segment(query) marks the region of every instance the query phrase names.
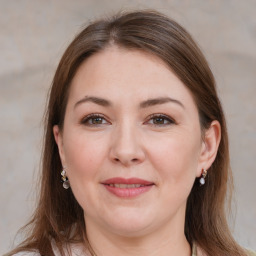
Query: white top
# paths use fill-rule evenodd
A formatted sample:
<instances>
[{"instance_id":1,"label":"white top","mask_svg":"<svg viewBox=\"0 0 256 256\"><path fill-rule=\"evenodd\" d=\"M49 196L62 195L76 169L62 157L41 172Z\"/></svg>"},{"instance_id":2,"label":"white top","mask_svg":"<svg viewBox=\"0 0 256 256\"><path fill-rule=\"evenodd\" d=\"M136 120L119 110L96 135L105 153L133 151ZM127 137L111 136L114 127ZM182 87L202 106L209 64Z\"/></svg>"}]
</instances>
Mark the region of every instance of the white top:
<instances>
[{"instance_id":1,"label":"white top","mask_svg":"<svg viewBox=\"0 0 256 256\"><path fill-rule=\"evenodd\" d=\"M71 253L72 256L82 256L80 255L89 256L90 254L89 252L88 254L84 251L83 247L76 244L77 245L69 245ZM25 252L20 252L16 254L12 255L15 256L41 256L39 252L29 252L23 251ZM54 242L52 242L52 246L53 250L55 256L61 256L59 251L56 246ZM192 252L192 256L200 256L201 254L199 251L197 254L197 249L195 244L193 244ZM248 250L248 256L256 256L256 253L252 251ZM64 248L64 252L65 251L68 249Z\"/></svg>"},{"instance_id":2,"label":"white top","mask_svg":"<svg viewBox=\"0 0 256 256\"><path fill-rule=\"evenodd\" d=\"M84 250L83 247L78 245L79 244L70 244L67 246L70 248L71 254L73 256L82 256L80 255L87 256L85 255L89 256L91 254L87 254ZM20 252L16 254L12 255L15 256L40 256L42 255L38 252L24 251L25 252ZM56 246L55 242L52 241L52 248L55 256L61 256L61 255L57 247ZM67 248L67 247L63 247L64 251L64 252L66 256Z\"/></svg>"},{"instance_id":3,"label":"white top","mask_svg":"<svg viewBox=\"0 0 256 256\"><path fill-rule=\"evenodd\" d=\"M91 255L90 253L86 253L82 246L80 246L76 244L69 244L68 247L70 248L71 254L73 256L79 256L84 255L82 256L87 256ZM23 251L25 252L20 252L16 254L12 255L15 256L41 256L41 254L40 253L35 251L36 252ZM52 241L52 248L55 256L61 256L59 251L57 247L56 246L55 242ZM192 256L197 256L196 247L194 243L193 245L192 252ZM67 248L67 247L68 246L64 247L64 253L66 256Z\"/></svg>"}]
</instances>

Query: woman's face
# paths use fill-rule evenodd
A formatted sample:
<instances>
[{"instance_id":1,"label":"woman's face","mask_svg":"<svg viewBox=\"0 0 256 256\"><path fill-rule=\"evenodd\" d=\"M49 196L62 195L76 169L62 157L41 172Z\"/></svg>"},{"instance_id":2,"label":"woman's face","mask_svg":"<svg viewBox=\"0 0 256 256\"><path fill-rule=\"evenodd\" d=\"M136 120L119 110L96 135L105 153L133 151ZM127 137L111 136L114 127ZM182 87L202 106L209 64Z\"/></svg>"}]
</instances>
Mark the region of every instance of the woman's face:
<instances>
[{"instance_id":1,"label":"woman's face","mask_svg":"<svg viewBox=\"0 0 256 256\"><path fill-rule=\"evenodd\" d=\"M59 148L62 163L66 168L67 173L74 195L84 211L86 227L95 227L105 231L127 236L142 235L160 228L175 226L179 224L184 224L186 201L196 177L200 176L202 169L207 167L204 158L205 144L202 140L197 108L189 91L177 77L158 58L139 51L127 50L112 46L86 60L80 67L72 82L65 117L63 130L60 132L57 126L54 127L54 135Z\"/></svg>"}]
</instances>

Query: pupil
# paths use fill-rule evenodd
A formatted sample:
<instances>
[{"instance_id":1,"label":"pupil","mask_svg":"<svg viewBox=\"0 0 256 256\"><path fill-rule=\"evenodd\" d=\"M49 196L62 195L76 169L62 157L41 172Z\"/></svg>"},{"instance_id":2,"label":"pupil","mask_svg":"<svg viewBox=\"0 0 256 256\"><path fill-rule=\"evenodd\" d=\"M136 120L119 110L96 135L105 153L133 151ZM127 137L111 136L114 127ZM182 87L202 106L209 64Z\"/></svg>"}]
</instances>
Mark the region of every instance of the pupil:
<instances>
[{"instance_id":1,"label":"pupil","mask_svg":"<svg viewBox=\"0 0 256 256\"><path fill-rule=\"evenodd\" d=\"M98 117L96 118L94 118L93 121L94 124L100 124L102 122L102 118Z\"/></svg>"},{"instance_id":2,"label":"pupil","mask_svg":"<svg viewBox=\"0 0 256 256\"><path fill-rule=\"evenodd\" d=\"M157 124L163 124L164 123L164 119L159 117L157 118L156 118L154 123Z\"/></svg>"}]
</instances>

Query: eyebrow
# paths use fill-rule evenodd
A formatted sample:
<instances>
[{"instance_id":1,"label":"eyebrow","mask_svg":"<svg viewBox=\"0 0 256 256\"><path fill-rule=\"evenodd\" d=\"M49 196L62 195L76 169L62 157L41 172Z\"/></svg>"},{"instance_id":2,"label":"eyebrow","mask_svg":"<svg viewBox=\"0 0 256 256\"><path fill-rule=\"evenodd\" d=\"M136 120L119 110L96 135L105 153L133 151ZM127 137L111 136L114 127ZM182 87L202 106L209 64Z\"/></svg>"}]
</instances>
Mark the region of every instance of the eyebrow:
<instances>
[{"instance_id":1,"label":"eyebrow","mask_svg":"<svg viewBox=\"0 0 256 256\"><path fill-rule=\"evenodd\" d=\"M175 103L182 107L183 108L185 108L183 104L179 101L175 99L168 97L161 97L157 98L149 99L140 103L140 108L144 108L153 106L163 104L170 102Z\"/></svg>"},{"instance_id":2,"label":"eyebrow","mask_svg":"<svg viewBox=\"0 0 256 256\"><path fill-rule=\"evenodd\" d=\"M160 97L158 98L154 98L146 100L140 103L139 106L141 108L145 108L153 106L158 105L164 104L170 102L175 103L182 107L183 108L185 108L183 104L179 101L175 99L168 97ZM85 97L78 101L74 106L74 108L83 103L90 102L91 102L104 107L111 107L112 105L113 104L109 101L105 99L99 97L91 96L85 96Z\"/></svg>"},{"instance_id":3,"label":"eyebrow","mask_svg":"<svg viewBox=\"0 0 256 256\"><path fill-rule=\"evenodd\" d=\"M91 96L85 96L85 97L78 101L74 106L75 109L78 105L79 105L83 103L90 102L97 104L101 106L108 107L112 106L112 104L107 100L102 98Z\"/></svg>"}]
</instances>

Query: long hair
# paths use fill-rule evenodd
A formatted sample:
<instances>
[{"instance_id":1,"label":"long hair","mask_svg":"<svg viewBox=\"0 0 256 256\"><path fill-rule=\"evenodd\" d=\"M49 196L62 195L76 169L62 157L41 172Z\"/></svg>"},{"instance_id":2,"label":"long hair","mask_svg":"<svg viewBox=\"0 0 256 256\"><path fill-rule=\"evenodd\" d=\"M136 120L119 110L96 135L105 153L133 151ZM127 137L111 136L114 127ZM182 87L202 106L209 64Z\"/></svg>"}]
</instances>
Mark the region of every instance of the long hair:
<instances>
[{"instance_id":1,"label":"long hair","mask_svg":"<svg viewBox=\"0 0 256 256\"><path fill-rule=\"evenodd\" d=\"M154 11L138 11L118 15L91 23L77 35L65 52L57 68L52 84L45 121L45 133L41 179L41 190L37 208L28 226L30 232L25 241L20 244L13 252L36 249L43 255L52 256L53 252L51 248L51 241L54 240L61 253L64 254L61 245L68 242L83 242L89 249L89 244L86 238L86 227L84 221L83 210L76 200L71 190L64 190L60 181L60 174L62 167L56 143L52 132L53 126L57 124L62 130L71 82L81 64L92 55L103 50L110 45L115 45L128 49L134 49L152 54L163 60L191 92L198 109L202 134L209 126L214 119L220 123L222 135L216 158L209 170L206 185L199 187L196 179L187 201L185 224L185 234L190 245L194 242L203 249L208 256L238 256L246 255L242 248L234 240L227 224L225 203L227 198L231 197L231 193L227 193L228 188L232 188L232 178L230 166L227 130L223 111L217 95L214 77L204 56L192 38L186 30L174 21L167 17Z\"/></svg>"}]
</instances>

